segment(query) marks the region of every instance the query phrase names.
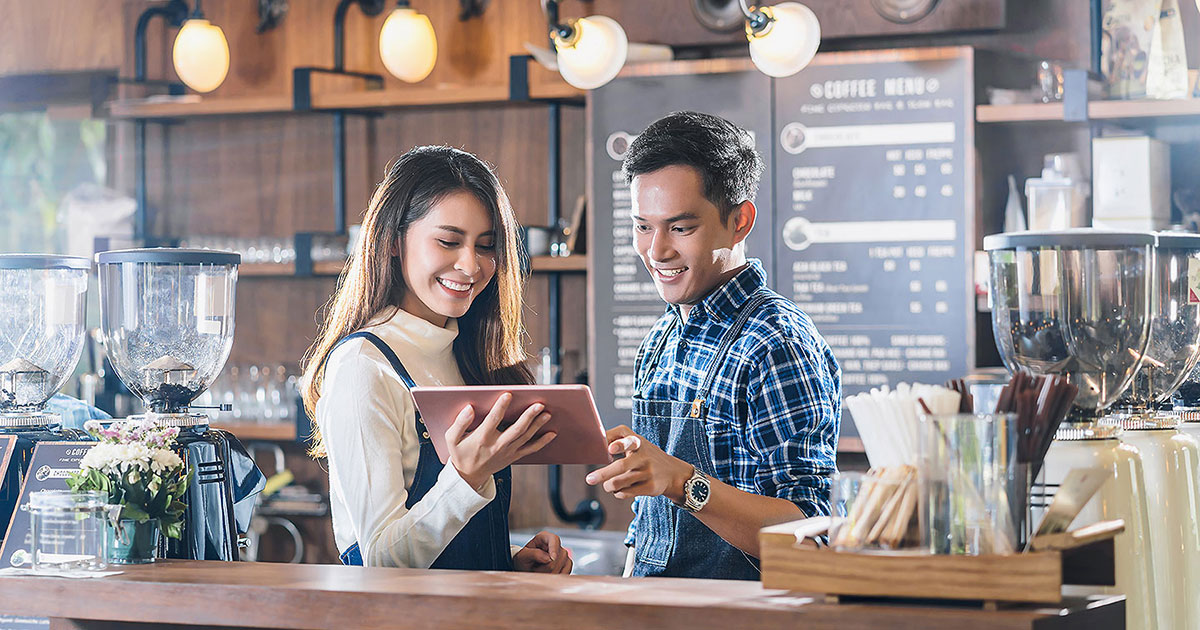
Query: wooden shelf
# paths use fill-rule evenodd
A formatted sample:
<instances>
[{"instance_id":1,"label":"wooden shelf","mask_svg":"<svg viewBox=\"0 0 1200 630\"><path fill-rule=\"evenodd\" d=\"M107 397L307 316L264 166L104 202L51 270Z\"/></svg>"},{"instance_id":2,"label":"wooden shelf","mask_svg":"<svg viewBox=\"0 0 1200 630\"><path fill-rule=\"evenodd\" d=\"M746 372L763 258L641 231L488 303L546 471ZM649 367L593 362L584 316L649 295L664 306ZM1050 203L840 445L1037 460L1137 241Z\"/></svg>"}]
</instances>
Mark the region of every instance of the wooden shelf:
<instances>
[{"instance_id":1,"label":"wooden shelf","mask_svg":"<svg viewBox=\"0 0 1200 630\"><path fill-rule=\"evenodd\" d=\"M239 277L293 277L297 275L295 263L244 263L239 266ZM314 262L313 267L313 276L339 276L347 261L327 261L325 262Z\"/></svg>"},{"instance_id":2,"label":"wooden shelf","mask_svg":"<svg viewBox=\"0 0 1200 630\"><path fill-rule=\"evenodd\" d=\"M147 101L142 99L122 101L112 101L104 105L109 117L115 119L154 119L228 115L265 114L291 112L293 109L291 96L257 96L253 97L221 98L189 97L185 100L174 101L168 100Z\"/></svg>"},{"instance_id":3,"label":"wooden shelf","mask_svg":"<svg viewBox=\"0 0 1200 630\"><path fill-rule=\"evenodd\" d=\"M240 277L281 277L294 276L296 271L295 265L290 263L241 263L238 268L238 273Z\"/></svg>"},{"instance_id":4,"label":"wooden shelf","mask_svg":"<svg viewBox=\"0 0 1200 630\"><path fill-rule=\"evenodd\" d=\"M527 73L528 101L523 96L513 100L512 88L507 81L499 84L469 85L443 84L410 86L378 90L348 89L327 77L323 81L324 90L311 93L311 111L356 110L369 110L457 105L486 105L502 103L531 103L541 100L568 100L582 102L586 93L569 85L555 72L549 71L529 59ZM237 115L295 112L292 94L226 98L189 95L172 99L136 99L111 101L103 106L109 118L120 120L181 118L199 116Z\"/></svg>"},{"instance_id":5,"label":"wooden shelf","mask_svg":"<svg viewBox=\"0 0 1200 630\"><path fill-rule=\"evenodd\" d=\"M339 276L344 269L348 261L345 260L335 261L313 262L313 276Z\"/></svg>"},{"instance_id":6,"label":"wooden shelf","mask_svg":"<svg viewBox=\"0 0 1200 630\"><path fill-rule=\"evenodd\" d=\"M584 255L572 255L567 257L549 256L536 256L531 258L532 271L535 273L546 272L587 272L587 257Z\"/></svg>"},{"instance_id":7,"label":"wooden shelf","mask_svg":"<svg viewBox=\"0 0 1200 630\"><path fill-rule=\"evenodd\" d=\"M1094 101L1088 104L1089 117L1093 119L1121 119L1154 118L1186 116L1200 116L1200 99L1178 99L1174 100L1139 100L1117 101Z\"/></svg>"},{"instance_id":8,"label":"wooden shelf","mask_svg":"<svg viewBox=\"0 0 1200 630\"><path fill-rule=\"evenodd\" d=\"M1196 116L1200 116L1200 99L1178 99L1174 100L1119 100L1093 101L1088 104L1089 120L1125 120ZM1063 122L1063 103L1032 103L1030 104L998 105L980 105L976 107L976 120L980 123L1035 122Z\"/></svg>"},{"instance_id":9,"label":"wooden shelf","mask_svg":"<svg viewBox=\"0 0 1200 630\"><path fill-rule=\"evenodd\" d=\"M838 443L838 453L860 453L865 454L865 448L860 437L848 437L840 437Z\"/></svg>"},{"instance_id":10,"label":"wooden shelf","mask_svg":"<svg viewBox=\"0 0 1200 630\"><path fill-rule=\"evenodd\" d=\"M247 441L251 440L268 441L293 441L297 439L295 422L248 423L235 423L212 423L212 428L223 430L232 434L240 440Z\"/></svg>"},{"instance_id":11,"label":"wooden shelf","mask_svg":"<svg viewBox=\"0 0 1200 630\"><path fill-rule=\"evenodd\" d=\"M1063 105L1059 103L1030 103L1028 104L1000 105L977 105L976 110L976 121L980 123L1011 122L1055 121L1063 121Z\"/></svg>"},{"instance_id":12,"label":"wooden shelf","mask_svg":"<svg viewBox=\"0 0 1200 630\"><path fill-rule=\"evenodd\" d=\"M507 101L509 97L508 85L495 86L458 86L414 87L405 89L375 90L336 93L312 94L312 110L367 109L379 109L447 105L489 104Z\"/></svg>"}]
</instances>

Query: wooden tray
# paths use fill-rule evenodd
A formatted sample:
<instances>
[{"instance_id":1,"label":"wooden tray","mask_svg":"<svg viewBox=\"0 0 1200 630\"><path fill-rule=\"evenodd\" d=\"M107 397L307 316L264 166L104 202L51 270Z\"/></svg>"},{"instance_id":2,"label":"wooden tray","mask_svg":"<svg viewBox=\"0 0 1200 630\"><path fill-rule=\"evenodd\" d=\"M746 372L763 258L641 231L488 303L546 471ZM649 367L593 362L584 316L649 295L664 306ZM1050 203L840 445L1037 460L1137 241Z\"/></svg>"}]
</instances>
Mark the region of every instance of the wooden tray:
<instances>
[{"instance_id":1,"label":"wooden tray","mask_svg":"<svg viewBox=\"0 0 1200 630\"><path fill-rule=\"evenodd\" d=\"M797 530L813 533L814 518L763 528L759 534L763 587L842 596L983 601L985 605L1000 602L1058 603L1062 600L1062 584L1111 585L1115 583L1112 537L1124 528L1117 522L1107 537L1085 536L1076 547L1005 555L968 556L932 555L917 551L871 552L856 553L798 546Z\"/></svg>"}]
</instances>

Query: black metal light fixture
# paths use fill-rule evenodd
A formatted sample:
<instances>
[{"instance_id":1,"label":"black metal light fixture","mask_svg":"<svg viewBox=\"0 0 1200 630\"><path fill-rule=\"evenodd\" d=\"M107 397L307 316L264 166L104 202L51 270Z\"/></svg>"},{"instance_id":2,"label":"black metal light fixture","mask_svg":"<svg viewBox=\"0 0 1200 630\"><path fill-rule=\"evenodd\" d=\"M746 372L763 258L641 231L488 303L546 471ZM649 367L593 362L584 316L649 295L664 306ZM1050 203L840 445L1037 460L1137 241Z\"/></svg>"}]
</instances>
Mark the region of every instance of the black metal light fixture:
<instances>
[{"instance_id":1,"label":"black metal light fixture","mask_svg":"<svg viewBox=\"0 0 1200 630\"><path fill-rule=\"evenodd\" d=\"M794 2L785 2L769 7L748 7L746 0L739 0L740 7L745 17L745 29L748 40L751 59L763 74L775 77L791 76L807 66L815 54L820 42L820 25L815 15L807 6Z\"/></svg>"},{"instance_id":2,"label":"black metal light fixture","mask_svg":"<svg viewBox=\"0 0 1200 630\"><path fill-rule=\"evenodd\" d=\"M564 79L571 85L580 89L595 89L607 83L616 76L624 65L628 51L628 41L623 29L614 19L597 14L561 23L558 13L558 0L541 0L549 27L550 39L557 53L558 70Z\"/></svg>"}]
</instances>

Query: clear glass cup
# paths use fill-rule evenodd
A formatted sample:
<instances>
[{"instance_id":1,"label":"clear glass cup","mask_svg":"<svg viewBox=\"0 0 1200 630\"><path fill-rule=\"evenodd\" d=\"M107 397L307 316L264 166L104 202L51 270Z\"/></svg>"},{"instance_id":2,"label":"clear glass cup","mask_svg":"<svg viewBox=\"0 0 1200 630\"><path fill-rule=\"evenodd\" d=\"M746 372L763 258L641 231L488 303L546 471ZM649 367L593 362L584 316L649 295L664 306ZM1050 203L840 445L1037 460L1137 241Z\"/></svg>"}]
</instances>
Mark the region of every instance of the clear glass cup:
<instances>
[{"instance_id":1,"label":"clear glass cup","mask_svg":"<svg viewBox=\"0 0 1200 630\"><path fill-rule=\"evenodd\" d=\"M977 555L1013 553L1019 549L1019 534L1024 529L1028 482L1025 466L1017 464L1017 423L1015 414L954 414L922 417L919 427L918 452L918 510L923 546L935 554Z\"/></svg>"},{"instance_id":2,"label":"clear glass cup","mask_svg":"<svg viewBox=\"0 0 1200 630\"><path fill-rule=\"evenodd\" d=\"M107 568L107 494L99 491L78 492L67 490L42 490L30 494L29 509L31 516L33 567L36 571L55 571L74 570L95 571Z\"/></svg>"}]
</instances>

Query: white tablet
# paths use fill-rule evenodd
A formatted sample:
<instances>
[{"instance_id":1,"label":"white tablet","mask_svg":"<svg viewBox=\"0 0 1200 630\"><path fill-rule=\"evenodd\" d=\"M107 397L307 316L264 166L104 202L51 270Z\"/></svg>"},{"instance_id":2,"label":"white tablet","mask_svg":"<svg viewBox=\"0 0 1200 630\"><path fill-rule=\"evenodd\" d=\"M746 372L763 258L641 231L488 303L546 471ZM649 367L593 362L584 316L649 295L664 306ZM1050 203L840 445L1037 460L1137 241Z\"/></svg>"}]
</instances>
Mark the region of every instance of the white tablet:
<instances>
[{"instance_id":1,"label":"white tablet","mask_svg":"<svg viewBox=\"0 0 1200 630\"><path fill-rule=\"evenodd\" d=\"M466 405L473 405L476 414L471 429L479 425L501 395L508 391L513 397L501 425L514 423L530 405L541 402L552 417L537 433L555 432L558 436L541 450L519 460L515 464L585 464L604 465L614 460L607 450L608 442L589 387L582 385L526 385L522 386L485 386L417 387L411 392L433 444L443 464L450 460L444 433Z\"/></svg>"}]
</instances>

